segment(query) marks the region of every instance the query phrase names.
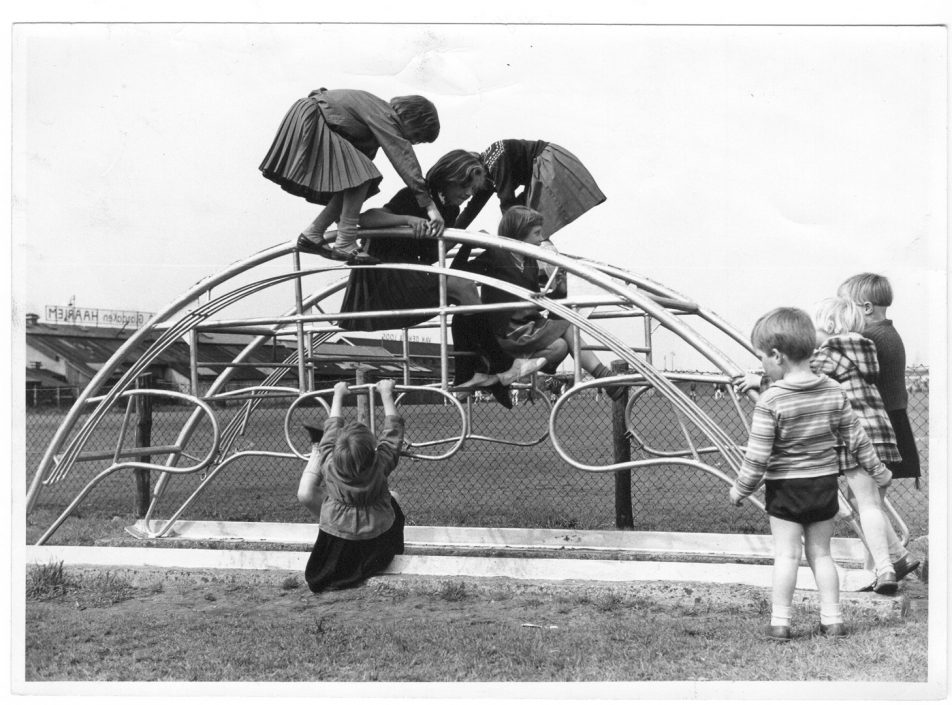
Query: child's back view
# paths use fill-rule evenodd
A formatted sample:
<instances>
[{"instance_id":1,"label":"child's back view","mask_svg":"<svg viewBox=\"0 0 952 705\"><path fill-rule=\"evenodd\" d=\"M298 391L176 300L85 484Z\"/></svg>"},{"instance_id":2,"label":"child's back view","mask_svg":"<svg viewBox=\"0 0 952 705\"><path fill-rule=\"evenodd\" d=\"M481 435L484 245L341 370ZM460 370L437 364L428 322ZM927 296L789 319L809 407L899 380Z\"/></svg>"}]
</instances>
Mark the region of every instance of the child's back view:
<instances>
[{"instance_id":1,"label":"child's back view","mask_svg":"<svg viewBox=\"0 0 952 705\"><path fill-rule=\"evenodd\" d=\"M336 384L330 413L321 439L319 432L312 429L312 454L303 472L297 497L320 521L318 536L305 570L305 579L311 591L351 587L386 567L396 554L403 553L404 515L389 489L387 478L397 465L404 432L404 422L396 410L393 397L394 380L382 380L377 384L385 416L384 432L379 441L363 423L353 422L345 424L342 419L343 398L349 391L345 381Z\"/></svg>"},{"instance_id":2,"label":"child's back view","mask_svg":"<svg viewBox=\"0 0 952 705\"><path fill-rule=\"evenodd\" d=\"M837 295L851 299L863 309L866 321L863 335L875 343L880 372L876 383L894 431L901 458L899 462L886 462L895 478L916 478L916 488L921 474L917 447L907 413L908 395L905 384L906 355L903 343L891 320L886 318L887 308L892 305L893 293L888 278L877 274L863 273L849 278L838 287Z\"/></svg>"},{"instance_id":3,"label":"child's back view","mask_svg":"<svg viewBox=\"0 0 952 705\"><path fill-rule=\"evenodd\" d=\"M806 312L792 308L780 308L767 313L754 325L751 340L773 385L763 393L755 406L744 464L729 494L735 506L757 489L762 479L766 483L766 507L774 540L772 615L767 637L780 640L790 640L793 595L803 547L820 593L820 634L838 636L846 635L839 603L839 579L830 551L834 520L839 508L837 446L841 438L862 467L873 476L879 486L889 485L889 472L879 460L840 386L825 376L813 374L809 366L816 338L813 322Z\"/></svg>"}]
</instances>

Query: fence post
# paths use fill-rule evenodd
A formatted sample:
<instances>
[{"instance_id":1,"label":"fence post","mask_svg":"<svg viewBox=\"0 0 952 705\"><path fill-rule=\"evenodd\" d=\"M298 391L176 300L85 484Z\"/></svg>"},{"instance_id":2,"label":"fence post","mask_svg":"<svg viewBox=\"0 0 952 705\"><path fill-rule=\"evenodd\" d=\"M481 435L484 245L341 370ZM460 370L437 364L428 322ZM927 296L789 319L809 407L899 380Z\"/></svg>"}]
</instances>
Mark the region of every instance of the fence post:
<instances>
[{"instance_id":1,"label":"fence post","mask_svg":"<svg viewBox=\"0 0 952 705\"><path fill-rule=\"evenodd\" d=\"M151 446L152 412L152 397L145 395L136 395L136 401L137 423L135 437L136 446L140 448ZM150 470L137 468L134 471L135 490L133 511L136 519L142 519L146 514L150 501ZM147 373L137 378L135 386L139 389L147 389L151 387L151 375ZM144 455L137 458L141 462L151 462L151 455Z\"/></svg>"},{"instance_id":2,"label":"fence post","mask_svg":"<svg viewBox=\"0 0 952 705\"><path fill-rule=\"evenodd\" d=\"M627 386L621 396L612 402L612 423L613 457L614 463L627 462L631 460L630 440L627 433L625 414L628 398ZM615 518L616 528L623 529L633 529L633 516L631 498L631 470L621 470L614 473L615 495ZM621 360L614 360L611 364L612 375L619 375L628 373L628 364Z\"/></svg>"}]
</instances>

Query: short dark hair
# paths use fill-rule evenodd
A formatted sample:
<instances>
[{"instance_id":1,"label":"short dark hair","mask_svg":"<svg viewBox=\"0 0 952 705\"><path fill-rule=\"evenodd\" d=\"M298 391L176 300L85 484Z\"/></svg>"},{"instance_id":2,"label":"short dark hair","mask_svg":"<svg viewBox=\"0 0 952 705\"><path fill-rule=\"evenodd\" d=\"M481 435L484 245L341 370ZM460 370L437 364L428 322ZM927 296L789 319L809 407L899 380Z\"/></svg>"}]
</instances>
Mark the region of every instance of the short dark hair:
<instances>
[{"instance_id":1,"label":"short dark hair","mask_svg":"<svg viewBox=\"0 0 952 705\"><path fill-rule=\"evenodd\" d=\"M889 280L884 276L878 274L865 272L850 277L842 283L838 289L838 295L852 299L861 304L868 302L877 306L890 307L893 301L893 294Z\"/></svg>"},{"instance_id":2,"label":"short dark hair","mask_svg":"<svg viewBox=\"0 0 952 705\"><path fill-rule=\"evenodd\" d=\"M485 168L477 154L460 149L449 152L436 161L428 171L426 175L427 184L432 188L439 190L450 184L465 186L472 184L474 189L478 189L483 185L486 174Z\"/></svg>"},{"instance_id":3,"label":"short dark hair","mask_svg":"<svg viewBox=\"0 0 952 705\"><path fill-rule=\"evenodd\" d=\"M783 307L774 309L760 317L755 324L751 336L751 342L757 350L767 353L775 349L784 354L792 361L797 362L810 358L816 346L816 328L808 313L798 308Z\"/></svg>"},{"instance_id":4,"label":"short dark hair","mask_svg":"<svg viewBox=\"0 0 952 705\"><path fill-rule=\"evenodd\" d=\"M396 113L402 126L405 137L412 143L430 143L436 140L440 132L440 123L438 113L434 104L423 96L415 95L394 97L390 101L390 105Z\"/></svg>"},{"instance_id":5,"label":"short dark hair","mask_svg":"<svg viewBox=\"0 0 952 705\"><path fill-rule=\"evenodd\" d=\"M519 240L525 240L532 228L543 224L543 217L541 213L525 206L511 206L503 215L498 227L498 236Z\"/></svg>"}]
</instances>

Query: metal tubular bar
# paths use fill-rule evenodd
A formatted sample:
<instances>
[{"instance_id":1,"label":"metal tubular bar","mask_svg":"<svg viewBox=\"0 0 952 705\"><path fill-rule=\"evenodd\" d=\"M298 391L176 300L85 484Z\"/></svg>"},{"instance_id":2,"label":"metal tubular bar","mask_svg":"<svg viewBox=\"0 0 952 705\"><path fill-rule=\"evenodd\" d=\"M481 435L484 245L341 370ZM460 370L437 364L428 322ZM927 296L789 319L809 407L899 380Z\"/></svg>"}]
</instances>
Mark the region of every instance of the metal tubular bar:
<instances>
[{"instance_id":1,"label":"metal tubular bar","mask_svg":"<svg viewBox=\"0 0 952 705\"><path fill-rule=\"evenodd\" d=\"M403 393L414 391L430 392L441 395L455 406L460 415L462 432L460 436L439 443L455 441L455 445L445 453L438 455L420 455L403 452L403 456L425 460L444 460L456 454L462 446L465 439L466 416L464 408L454 396L439 387L408 385L395 385L395 391ZM285 439L290 449L299 459L306 460L308 456L298 453L291 440L290 431L290 419L297 407L307 400L316 399L323 405L329 414L331 407L319 397L333 394L333 388L328 388L307 393L294 400L285 413L284 424ZM355 393L366 391L372 395L376 385L371 383L350 386L350 390Z\"/></svg>"},{"instance_id":2,"label":"metal tubular bar","mask_svg":"<svg viewBox=\"0 0 952 705\"><path fill-rule=\"evenodd\" d=\"M410 357L409 336L407 328L402 328L402 338L403 368L404 385L409 385L410 381Z\"/></svg>"},{"instance_id":3,"label":"metal tubular bar","mask_svg":"<svg viewBox=\"0 0 952 705\"><path fill-rule=\"evenodd\" d=\"M736 365L694 330L683 324L674 308L699 314L700 318L723 332L749 350L741 337L719 319L690 301L651 282L612 267L548 252L516 241L501 243L495 238L450 231L445 236L447 240L482 247L488 246L520 253L562 267L567 271L598 286L604 291L616 294L624 303L626 312L639 307L646 319L653 318L697 349L729 378L742 373ZM512 291L530 304L526 307L536 306L562 315L575 325L579 335L583 332L593 336L631 365L643 378L668 399L677 412L682 413L714 442L715 446L735 471L740 455L737 445L694 404L647 362L635 358L634 351L628 349L614 336L594 328L588 320L579 316L576 305L571 311L562 304L547 300L533 300L528 292L513 286ZM120 351L126 353L150 330L155 329L190 301L193 291L211 291L211 286L293 249L293 245L284 244L253 257L195 288L161 314L155 316L148 327L129 339ZM337 270L341 267L324 267L263 280L248 287L242 287L186 316L171 328L183 332L204 324L209 316L236 301L289 278L298 278L315 273ZM28 505L35 499L34 486L43 475L52 457L72 428L83 405L92 394L92 382L74 406L67 421L61 426L37 472L28 499ZM447 309L444 290L439 307L434 314L440 317L441 338L445 346ZM94 379L99 384L108 377L123 355L117 354ZM470 280L508 289L495 280L468 275ZM558 440L553 432L558 403L550 415L549 434L557 446ZM102 403L96 412L100 416L81 430L93 428L112 399ZM319 321L322 317L305 317L301 315L288 320L298 325L308 320ZM446 361L441 366L442 386L446 385L448 370ZM86 441L86 435L69 447L77 451ZM615 279L638 288L634 292L616 283ZM616 378L627 385L634 377L629 375ZM596 384L592 382L573 389L570 394ZM150 351L161 352L165 343L152 346ZM439 263L445 269L445 245L442 245L444 258ZM250 320L245 319L241 322L247 328ZM281 324L272 331L280 334ZM613 471L620 468L608 467L603 471ZM395 232L391 231L381 235L394 236ZM440 273L443 284L447 275ZM472 307L490 310L495 307ZM458 312L464 312L465 307L459 307ZM433 271L431 267L420 270ZM209 325L221 326L221 322ZM248 403L260 403L260 399ZM602 385L607 380L598 380Z\"/></svg>"},{"instance_id":4,"label":"metal tubular bar","mask_svg":"<svg viewBox=\"0 0 952 705\"><path fill-rule=\"evenodd\" d=\"M131 413L134 406L134 399L130 397L127 401L126 407L117 437L117 441L114 453L110 456L106 457L112 457L113 463L117 462L120 455L127 431L129 418L131 417Z\"/></svg>"},{"instance_id":5,"label":"metal tubular bar","mask_svg":"<svg viewBox=\"0 0 952 705\"><path fill-rule=\"evenodd\" d=\"M191 393L196 396L199 396L198 354L198 332L192 328L188 335L189 353L190 375Z\"/></svg>"},{"instance_id":6,"label":"metal tubular bar","mask_svg":"<svg viewBox=\"0 0 952 705\"><path fill-rule=\"evenodd\" d=\"M306 355L305 351L303 322L299 321L296 325L297 331L298 368L299 390L302 393L308 391L307 378L305 366L305 359ZM301 276L294 279L295 311L298 316L302 316L304 312L302 287L303 283ZM300 261L300 252L296 250L293 254L293 269L298 272L301 270Z\"/></svg>"},{"instance_id":7,"label":"metal tubular bar","mask_svg":"<svg viewBox=\"0 0 952 705\"><path fill-rule=\"evenodd\" d=\"M448 381L449 367L448 363L447 320L447 276L442 272L439 277L439 320L440 342L440 364L442 387L445 391L448 387ZM446 269L446 242L441 237L438 242L438 260L441 271Z\"/></svg>"},{"instance_id":8,"label":"metal tubular bar","mask_svg":"<svg viewBox=\"0 0 952 705\"><path fill-rule=\"evenodd\" d=\"M133 461L113 465L97 475L89 482L38 540L35 545L43 545L55 532L72 512L97 484L110 475L121 469L127 468L134 469L157 470L182 474L197 472L211 463L218 450L218 445L220 438L217 421L211 408L203 401L185 394L163 390L147 389L138 389L125 391L123 395L168 396L193 403L208 415L212 426L212 443L206 456L192 467L171 469L152 463Z\"/></svg>"}]
</instances>

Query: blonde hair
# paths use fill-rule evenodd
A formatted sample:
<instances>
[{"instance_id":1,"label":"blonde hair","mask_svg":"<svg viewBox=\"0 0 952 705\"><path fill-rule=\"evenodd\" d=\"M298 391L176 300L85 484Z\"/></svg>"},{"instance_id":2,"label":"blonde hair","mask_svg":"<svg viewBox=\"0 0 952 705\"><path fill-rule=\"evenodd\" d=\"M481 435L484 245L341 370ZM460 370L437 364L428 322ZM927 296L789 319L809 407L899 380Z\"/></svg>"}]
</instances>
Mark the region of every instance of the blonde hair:
<instances>
[{"instance_id":1,"label":"blonde hair","mask_svg":"<svg viewBox=\"0 0 952 705\"><path fill-rule=\"evenodd\" d=\"M852 299L842 297L826 298L818 304L815 311L813 320L817 329L829 335L839 335L851 332L861 333L865 327L865 315L860 305Z\"/></svg>"},{"instance_id":2,"label":"blonde hair","mask_svg":"<svg viewBox=\"0 0 952 705\"><path fill-rule=\"evenodd\" d=\"M358 422L349 422L341 428L333 448L332 455L335 466L340 474L345 477L356 477L371 465L376 455L377 440L365 424Z\"/></svg>"},{"instance_id":3,"label":"blonde hair","mask_svg":"<svg viewBox=\"0 0 952 705\"><path fill-rule=\"evenodd\" d=\"M775 349L784 354L794 363L807 359L813 354L816 342L816 329L808 314L800 309L789 307L781 307L764 314L754 325L751 336L751 342L757 350L767 353Z\"/></svg>"},{"instance_id":4,"label":"blonde hair","mask_svg":"<svg viewBox=\"0 0 952 705\"><path fill-rule=\"evenodd\" d=\"M892 305L893 299L893 292L889 280L884 276L878 274L865 272L848 278L838 288L836 295L849 298L861 304L868 302L876 306L888 307Z\"/></svg>"}]
</instances>

